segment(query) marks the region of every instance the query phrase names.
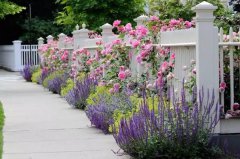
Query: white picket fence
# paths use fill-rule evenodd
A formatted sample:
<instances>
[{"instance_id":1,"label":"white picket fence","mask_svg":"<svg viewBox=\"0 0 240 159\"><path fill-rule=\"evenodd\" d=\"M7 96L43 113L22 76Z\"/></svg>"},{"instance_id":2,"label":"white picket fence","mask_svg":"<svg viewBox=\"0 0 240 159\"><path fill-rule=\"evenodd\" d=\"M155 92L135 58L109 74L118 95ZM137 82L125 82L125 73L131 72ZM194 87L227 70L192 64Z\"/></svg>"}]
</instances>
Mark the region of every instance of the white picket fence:
<instances>
[{"instance_id":1,"label":"white picket fence","mask_svg":"<svg viewBox=\"0 0 240 159\"><path fill-rule=\"evenodd\" d=\"M28 65L39 65L40 59L39 60L38 49L38 45L21 45L21 66Z\"/></svg>"},{"instance_id":2,"label":"white picket fence","mask_svg":"<svg viewBox=\"0 0 240 159\"><path fill-rule=\"evenodd\" d=\"M240 42L232 42L232 29L229 34L230 38L230 42L223 42L223 34L221 29L220 33L218 28L214 26L213 22L215 18L212 13L218 8L207 2L202 2L194 7L196 14L195 22L196 24L196 28L192 29L161 32L159 39L160 39L159 44L155 44L155 46L159 45L161 46L170 47L171 51L175 53L175 67L174 72L175 76L180 82L174 83L175 87L180 88L182 79L188 75L182 70L183 66L189 66L192 59L196 60L196 79L198 92L203 88L207 97L208 91L214 91L215 99L220 99L219 94L219 83L224 82L223 59L223 47L228 47L230 50L229 58L230 62L230 73L231 77L230 81L231 97L231 107L234 102L234 72L233 52L234 46L240 46ZM75 50L81 48L85 48L92 52L93 52L97 49L96 42L101 40L105 43L110 42L118 37L112 33L113 27L107 23L101 27L102 29L102 38L93 39L89 39L88 34L89 30L83 25L82 30L77 27L73 34L74 43L72 47L63 42L66 36L62 32L59 36L59 40L58 47L61 49ZM136 61L135 55L132 59L131 68L134 74L139 74L143 68ZM135 19L138 25L143 25L149 18L145 16L141 16ZM222 92L220 103L224 106L224 95ZM215 131L220 133L223 128L218 126ZM53 40L53 36L47 36L47 42ZM39 38L39 45L43 45L43 38ZM209 101L205 100L205 104ZM218 70L220 65L220 71ZM221 108L215 108L218 110Z\"/></svg>"},{"instance_id":3,"label":"white picket fence","mask_svg":"<svg viewBox=\"0 0 240 159\"><path fill-rule=\"evenodd\" d=\"M13 41L13 45L1 45L0 48L0 66L4 68L8 69L12 71L21 71L25 65L39 65L40 61L40 59L38 53L38 45L23 45L22 46L21 41L17 40L15 41Z\"/></svg>"}]
</instances>

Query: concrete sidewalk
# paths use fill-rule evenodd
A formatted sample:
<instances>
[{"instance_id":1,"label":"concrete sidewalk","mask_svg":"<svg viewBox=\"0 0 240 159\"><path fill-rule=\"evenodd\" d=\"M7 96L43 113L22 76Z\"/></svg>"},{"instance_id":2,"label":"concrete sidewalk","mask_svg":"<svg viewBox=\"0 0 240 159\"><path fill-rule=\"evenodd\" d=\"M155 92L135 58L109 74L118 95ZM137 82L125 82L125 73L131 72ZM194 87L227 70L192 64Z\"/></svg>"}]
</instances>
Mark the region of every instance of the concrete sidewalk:
<instances>
[{"instance_id":1,"label":"concrete sidewalk","mask_svg":"<svg viewBox=\"0 0 240 159\"><path fill-rule=\"evenodd\" d=\"M90 123L84 112L72 108L58 95L54 95L46 90L41 86L31 83L25 82L19 75L19 73L11 73L1 70L0 71L0 99L3 103L6 119L5 118L4 135L4 140L3 159L129 159L129 156L116 156L112 151L118 151L119 149L112 136L113 135L104 135L101 131L91 127Z\"/></svg>"}]
</instances>

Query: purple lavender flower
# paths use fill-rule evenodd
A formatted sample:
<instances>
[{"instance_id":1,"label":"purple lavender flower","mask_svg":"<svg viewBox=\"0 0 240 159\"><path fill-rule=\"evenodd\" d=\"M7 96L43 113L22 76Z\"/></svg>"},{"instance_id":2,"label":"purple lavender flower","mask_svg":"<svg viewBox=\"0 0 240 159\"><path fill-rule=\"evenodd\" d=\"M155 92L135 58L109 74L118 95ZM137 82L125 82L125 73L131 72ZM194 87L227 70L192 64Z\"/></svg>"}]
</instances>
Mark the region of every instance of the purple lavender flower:
<instances>
[{"instance_id":1,"label":"purple lavender flower","mask_svg":"<svg viewBox=\"0 0 240 159\"><path fill-rule=\"evenodd\" d=\"M21 70L21 74L26 81L31 82L32 72L32 70L31 65L25 65L22 71Z\"/></svg>"},{"instance_id":2,"label":"purple lavender flower","mask_svg":"<svg viewBox=\"0 0 240 159\"><path fill-rule=\"evenodd\" d=\"M60 94L62 84L65 82L64 79L63 79L60 77L56 77L53 79L48 81L48 89L54 93Z\"/></svg>"},{"instance_id":3,"label":"purple lavender flower","mask_svg":"<svg viewBox=\"0 0 240 159\"><path fill-rule=\"evenodd\" d=\"M69 92L65 97L65 98L69 104L76 108L83 109L86 107L86 100L88 97L91 91L91 89L94 85L96 82L92 79L88 77L87 77L82 81L77 81L77 82L74 88L70 91Z\"/></svg>"},{"instance_id":4,"label":"purple lavender flower","mask_svg":"<svg viewBox=\"0 0 240 159\"><path fill-rule=\"evenodd\" d=\"M42 69L41 71L41 75L38 81L39 84L42 84L44 80L49 74L50 72L46 69Z\"/></svg>"},{"instance_id":5,"label":"purple lavender flower","mask_svg":"<svg viewBox=\"0 0 240 159\"><path fill-rule=\"evenodd\" d=\"M207 153L209 158L218 158L221 151L217 153L212 145L209 144L212 132L219 120L218 115L214 116L210 123L210 111L218 111L213 107L218 105L214 105L214 93L211 97L209 92L206 97L204 96L203 92L199 92L200 102L191 103L186 100L185 91L184 89L182 90L181 99L175 99L175 95L171 95L171 101L174 108L170 107L170 103L163 100L168 98L163 96L164 94L160 88L159 97L158 111L150 110L146 98L146 94L143 94L144 102L141 104L139 112L134 114L131 118L121 120L118 130L114 129L114 137L117 143L122 149L133 157L142 158L189 158L204 158ZM207 104L203 106L203 97L207 99ZM207 111L202 113L203 107ZM168 97L172 93L167 93ZM194 91L194 96L197 96Z\"/></svg>"},{"instance_id":6,"label":"purple lavender flower","mask_svg":"<svg viewBox=\"0 0 240 159\"><path fill-rule=\"evenodd\" d=\"M113 115L115 110L120 110L123 112L130 109L130 111L133 107L133 106L128 96L124 93L118 93L111 95L110 95L106 93L102 93L104 94L99 94L99 98L98 96L99 101L97 103L96 101L94 105L89 105L85 111L87 116L90 120L92 125L93 125L97 126L95 127L102 130L105 134L108 133L109 133L109 129L110 125L113 125L114 123Z\"/></svg>"}]
</instances>

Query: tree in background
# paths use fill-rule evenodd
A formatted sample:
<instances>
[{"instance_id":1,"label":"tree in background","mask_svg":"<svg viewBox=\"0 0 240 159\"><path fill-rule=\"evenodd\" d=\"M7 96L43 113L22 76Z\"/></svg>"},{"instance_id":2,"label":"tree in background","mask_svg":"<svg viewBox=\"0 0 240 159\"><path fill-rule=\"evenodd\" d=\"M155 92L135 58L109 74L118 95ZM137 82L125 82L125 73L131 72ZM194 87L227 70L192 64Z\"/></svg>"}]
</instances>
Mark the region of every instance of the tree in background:
<instances>
[{"instance_id":1,"label":"tree in background","mask_svg":"<svg viewBox=\"0 0 240 159\"><path fill-rule=\"evenodd\" d=\"M192 20L192 19L195 15L194 11L191 8L200 3L204 0L187 0L184 5L180 0L149 0L148 3L149 8L149 12L150 14L154 14L158 13L160 19L165 20L169 20L173 18L178 19L178 18L182 18L185 20ZM214 14L216 15L215 24L219 27L223 27L223 28L226 33L228 31L230 26L232 26L234 30L234 31L238 31L238 27L240 23L240 17L239 13L237 14L232 14L234 13L230 10L224 7L220 1L221 0L205 0L206 1L218 7ZM239 0L235 0L238 1L239 3Z\"/></svg>"},{"instance_id":2,"label":"tree in background","mask_svg":"<svg viewBox=\"0 0 240 159\"><path fill-rule=\"evenodd\" d=\"M29 20L27 19L21 24L20 25L23 30L23 31L20 37L18 38L21 39L23 42L28 43L37 43L37 39L40 37L41 37L45 38L46 36L51 35L55 37L62 32L64 32L62 27L57 26L54 22L53 24L53 20L49 19L42 19L38 17L35 17L31 19L31 27L29 27Z\"/></svg>"},{"instance_id":3,"label":"tree in background","mask_svg":"<svg viewBox=\"0 0 240 159\"><path fill-rule=\"evenodd\" d=\"M65 32L65 28L54 23L54 20L56 16L60 6L54 2L56 1L54 0L12 0L10 1L20 6L24 6L26 9L19 14L13 15L9 15L4 18L4 20L0 21L0 36L1 34L0 43L3 44L11 44L13 40L14 40L18 39L23 41L24 44L29 43L36 44L37 40L40 36L44 38L48 35L51 34L55 36L60 33L63 32L67 33L69 32ZM29 4L31 4L31 8L32 13L31 16L32 18L29 22ZM1 9L1 4L0 7ZM31 23L30 25L28 24Z\"/></svg>"},{"instance_id":4,"label":"tree in background","mask_svg":"<svg viewBox=\"0 0 240 159\"><path fill-rule=\"evenodd\" d=\"M234 6L233 7L233 10L237 12L240 12L240 0L232 0L230 1L230 5Z\"/></svg>"},{"instance_id":5,"label":"tree in background","mask_svg":"<svg viewBox=\"0 0 240 159\"><path fill-rule=\"evenodd\" d=\"M18 5L14 3L7 0L1 0L0 3L0 19L2 19L7 15L13 15L19 13L25 9L25 8Z\"/></svg>"},{"instance_id":6,"label":"tree in background","mask_svg":"<svg viewBox=\"0 0 240 159\"><path fill-rule=\"evenodd\" d=\"M145 0L90 0L59 0L56 2L60 4L63 6L63 10L59 13L56 19L56 22L61 25L69 26L72 28L77 24L79 24L86 23L90 29L99 29L100 26L106 23L111 23L115 20L118 19L122 20L123 23L133 22L133 19L137 17L143 13L144 4Z\"/></svg>"},{"instance_id":7,"label":"tree in background","mask_svg":"<svg viewBox=\"0 0 240 159\"><path fill-rule=\"evenodd\" d=\"M149 0L149 2L150 14L159 13L160 19L167 20L167 19L176 18L174 19L182 18L186 20L193 20L191 19L195 16L195 12L192 9L194 6L202 2L202 1L206 1L218 7L219 8L215 11L215 15L218 16L224 15L226 11L220 1L221 0L186 0L185 4L184 4L179 0Z\"/></svg>"}]
</instances>

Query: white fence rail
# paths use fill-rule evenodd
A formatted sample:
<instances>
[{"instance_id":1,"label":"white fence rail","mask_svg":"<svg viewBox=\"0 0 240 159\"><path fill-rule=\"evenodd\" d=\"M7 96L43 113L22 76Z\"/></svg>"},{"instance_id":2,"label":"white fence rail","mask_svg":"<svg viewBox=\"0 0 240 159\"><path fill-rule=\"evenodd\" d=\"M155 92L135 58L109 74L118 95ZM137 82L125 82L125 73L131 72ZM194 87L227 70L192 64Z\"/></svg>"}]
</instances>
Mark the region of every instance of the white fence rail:
<instances>
[{"instance_id":1,"label":"white fence rail","mask_svg":"<svg viewBox=\"0 0 240 159\"><path fill-rule=\"evenodd\" d=\"M4 68L8 69L12 71L19 71L23 69L24 65L39 65L40 61L40 59L38 53L38 45L21 45L21 41L15 40L17 41L13 41L13 45L4 45L0 46L0 66Z\"/></svg>"},{"instance_id":2,"label":"white fence rail","mask_svg":"<svg viewBox=\"0 0 240 159\"><path fill-rule=\"evenodd\" d=\"M38 45L21 45L21 64L22 66L27 65L39 65L40 60L38 54Z\"/></svg>"}]
</instances>

